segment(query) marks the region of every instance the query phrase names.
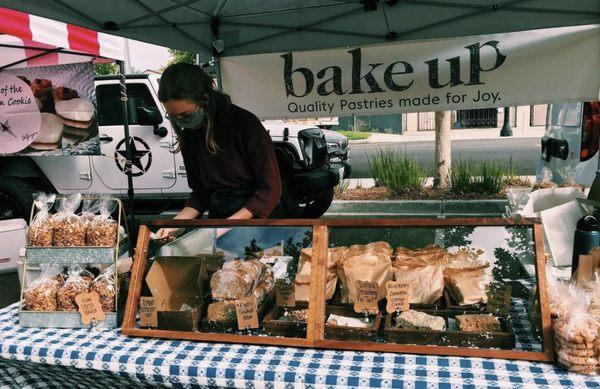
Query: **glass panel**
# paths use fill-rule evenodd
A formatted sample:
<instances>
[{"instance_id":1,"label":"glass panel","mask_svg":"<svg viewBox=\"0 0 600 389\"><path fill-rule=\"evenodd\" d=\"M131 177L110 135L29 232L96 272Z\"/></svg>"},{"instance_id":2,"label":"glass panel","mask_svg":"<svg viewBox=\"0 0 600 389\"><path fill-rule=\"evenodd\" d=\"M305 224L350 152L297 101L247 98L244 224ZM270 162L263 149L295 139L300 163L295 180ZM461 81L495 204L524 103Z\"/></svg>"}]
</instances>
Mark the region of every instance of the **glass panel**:
<instances>
[{"instance_id":1,"label":"glass panel","mask_svg":"<svg viewBox=\"0 0 600 389\"><path fill-rule=\"evenodd\" d=\"M153 228L140 304L140 317L136 325L140 328L154 328L170 330L300 338L306 338L310 271L311 250L305 250L312 244L312 227L196 227L178 230L175 239L169 241L157 239L158 228ZM156 308L156 317L152 317L152 302Z\"/></svg>"},{"instance_id":2,"label":"glass panel","mask_svg":"<svg viewBox=\"0 0 600 389\"><path fill-rule=\"evenodd\" d=\"M371 341L404 344L433 345L542 351L539 308L535 298L535 252L531 227L510 227L466 226L468 227L424 228L329 228L330 258L330 279L326 293L326 314L325 339ZM374 305L375 309L364 308Z\"/></svg>"}]
</instances>

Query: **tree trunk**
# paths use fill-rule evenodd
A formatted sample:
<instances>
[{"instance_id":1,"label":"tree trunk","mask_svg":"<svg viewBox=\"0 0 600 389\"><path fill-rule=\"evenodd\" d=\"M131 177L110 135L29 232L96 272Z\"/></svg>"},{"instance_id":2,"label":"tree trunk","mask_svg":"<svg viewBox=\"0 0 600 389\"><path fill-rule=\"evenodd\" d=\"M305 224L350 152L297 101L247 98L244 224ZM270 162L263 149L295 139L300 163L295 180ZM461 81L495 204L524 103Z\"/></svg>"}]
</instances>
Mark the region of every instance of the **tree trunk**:
<instances>
[{"instance_id":1,"label":"tree trunk","mask_svg":"<svg viewBox=\"0 0 600 389\"><path fill-rule=\"evenodd\" d=\"M449 187L450 183L451 155L451 111L441 111L435 113L435 125L436 129L435 148L435 154L436 174L434 180L434 187L442 189Z\"/></svg>"}]
</instances>

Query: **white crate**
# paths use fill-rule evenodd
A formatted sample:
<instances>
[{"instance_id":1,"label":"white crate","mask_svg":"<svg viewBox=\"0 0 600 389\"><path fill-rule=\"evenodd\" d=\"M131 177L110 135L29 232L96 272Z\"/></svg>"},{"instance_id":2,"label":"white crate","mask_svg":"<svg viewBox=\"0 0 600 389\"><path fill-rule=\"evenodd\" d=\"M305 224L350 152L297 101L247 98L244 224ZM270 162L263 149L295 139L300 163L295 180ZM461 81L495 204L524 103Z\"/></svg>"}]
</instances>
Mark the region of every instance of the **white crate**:
<instances>
[{"instance_id":1,"label":"white crate","mask_svg":"<svg viewBox=\"0 0 600 389\"><path fill-rule=\"evenodd\" d=\"M11 273L17 271L17 264L19 257L19 252L26 244L26 239L27 223L22 219L12 219L8 220L0 220L0 274Z\"/></svg>"}]
</instances>

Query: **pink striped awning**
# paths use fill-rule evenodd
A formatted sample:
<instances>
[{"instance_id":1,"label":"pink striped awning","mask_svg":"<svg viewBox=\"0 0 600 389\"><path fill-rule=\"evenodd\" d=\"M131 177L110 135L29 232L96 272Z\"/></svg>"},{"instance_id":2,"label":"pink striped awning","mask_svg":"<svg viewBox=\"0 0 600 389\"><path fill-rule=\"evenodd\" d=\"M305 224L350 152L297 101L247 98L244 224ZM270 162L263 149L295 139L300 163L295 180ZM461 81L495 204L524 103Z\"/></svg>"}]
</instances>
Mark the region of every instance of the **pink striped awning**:
<instances>
[{"instance_id":1,"label":"pink striped awning","mask_svg":"<svg viewBox=\"0 0 600 389\"><path fill-rule=\"evenodd\" d=\"M28 58L30 59L14 67L41 66L91 61L100 62L106 62L124 59L124 49L123 38L56 21L33 15L0 7L0 67L9 64ZM31 58L47 49L61 48L64 52L59 51L35 58ZM79 53L87 55L77 55Z\"/></svg>"}]
</instances>

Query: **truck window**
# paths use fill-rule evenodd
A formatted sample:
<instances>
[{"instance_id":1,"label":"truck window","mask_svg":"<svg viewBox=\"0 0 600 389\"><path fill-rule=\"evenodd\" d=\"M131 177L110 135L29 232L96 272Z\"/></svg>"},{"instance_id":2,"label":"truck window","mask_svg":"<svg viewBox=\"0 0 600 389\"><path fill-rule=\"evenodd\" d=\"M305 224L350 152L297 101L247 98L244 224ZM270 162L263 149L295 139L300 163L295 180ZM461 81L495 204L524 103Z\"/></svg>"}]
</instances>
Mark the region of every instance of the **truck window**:
<instances>
[{"instance_id":1,"label":"truck window","mask_svg":"<svg viewBox=\"0 0 600 389\"><path fill-rule=\"evenodd\" d=\"M554 126L573 127L579 127L581 122L582 107L582 103L578 102L579 103L560 103L552 104L548 112L548 125Z\"/></svg>"},{"instance_id":2,"label":"truck window","mask_svg":"<svg viewBox=\"0 0 600 389\"><path fill-rule=\"evenodd\" d=\"M123 122L122 109L120 97L120 89L118 84L107 84L96 86L96 93L98 105L98 118L99 126L121 125ZM148 88L145 84L137 83L128 83L127 87L129 114L129 124L133 125L138 124L136 111L138 107L153 108L158 108Z\"/></svg>"}]
</instances>

